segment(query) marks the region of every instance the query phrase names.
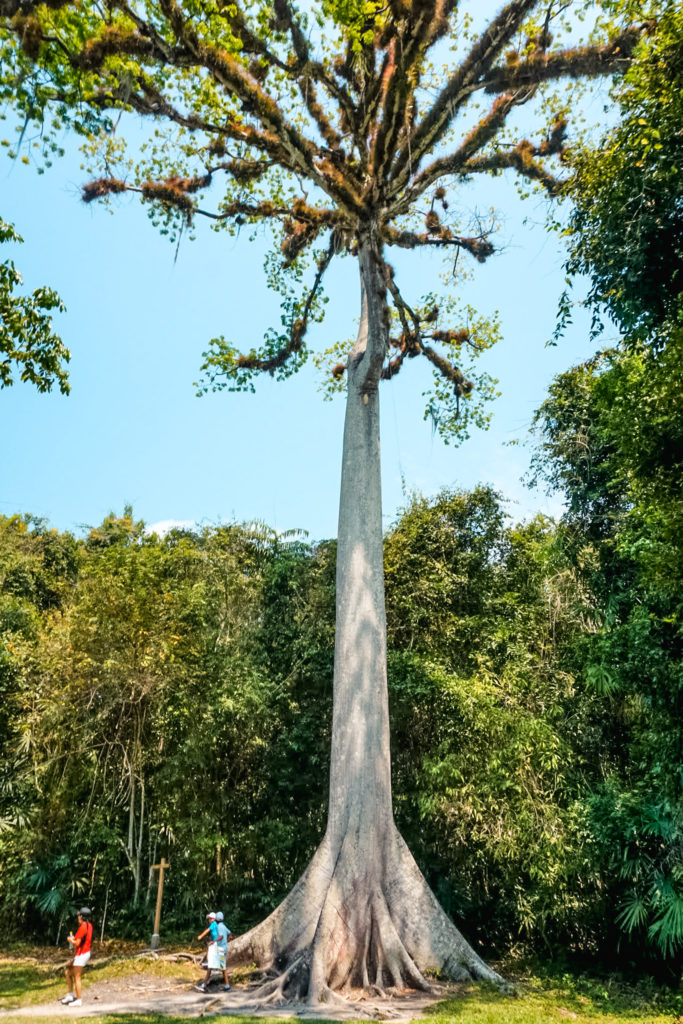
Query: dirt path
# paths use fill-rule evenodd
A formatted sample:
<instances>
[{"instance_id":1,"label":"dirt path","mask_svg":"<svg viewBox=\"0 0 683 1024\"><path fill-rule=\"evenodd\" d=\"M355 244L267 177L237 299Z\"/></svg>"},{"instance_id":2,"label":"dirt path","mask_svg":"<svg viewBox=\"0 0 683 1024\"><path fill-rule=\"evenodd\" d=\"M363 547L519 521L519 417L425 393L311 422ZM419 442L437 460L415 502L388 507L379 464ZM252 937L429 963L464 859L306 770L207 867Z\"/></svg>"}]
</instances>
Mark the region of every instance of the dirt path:
<instances>
[{"instance_id":1,"label":"dirt path","mask_svg":"<svg viewBox=\"0 0 683 1024\"><path fill-rule=\"evenodd\" d=\"M84 989L83 1007L69 1010L56 1001L0 1012L0 1023L5 1015L30 1020L38 1016L53 1017L58 1020L128 1013L155 1013L173 1016L195 1017L233 1015L247 1015L290 1018L294 1016L307 1019L346 1020L368 1019L389 1021L403 1024L422 1016L425 1009L446 995L446 990L435 996L408 990L391 998L367 998L358 993L344 1006L337 1004L321 1004L313 1008L304 1003L288 1003L282 1006L258 1003L251 988L234 986L227 994L217 988L206 994L198 992L183 978L165 978L139 972L133 976L108 979L93 983Z\"/></svg>"}]
</instances>

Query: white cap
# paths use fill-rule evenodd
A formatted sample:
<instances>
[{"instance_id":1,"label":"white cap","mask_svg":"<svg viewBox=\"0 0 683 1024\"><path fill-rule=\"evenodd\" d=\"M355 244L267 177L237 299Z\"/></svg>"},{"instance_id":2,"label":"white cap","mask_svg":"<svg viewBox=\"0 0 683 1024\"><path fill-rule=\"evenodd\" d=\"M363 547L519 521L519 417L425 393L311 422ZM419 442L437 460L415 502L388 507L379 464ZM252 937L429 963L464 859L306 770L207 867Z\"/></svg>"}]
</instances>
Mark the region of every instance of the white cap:
<instances>
[{"instance_id":1,"label":"white cap","mask_svg":"<svg viewBox=\"0 0 683 1024\"><path fill-rule=\"evenodd\" d=\"M206 914L207 919L215 919L216 917L216 913L214 912L210 912Z\"/></svg>"}]
</instances>

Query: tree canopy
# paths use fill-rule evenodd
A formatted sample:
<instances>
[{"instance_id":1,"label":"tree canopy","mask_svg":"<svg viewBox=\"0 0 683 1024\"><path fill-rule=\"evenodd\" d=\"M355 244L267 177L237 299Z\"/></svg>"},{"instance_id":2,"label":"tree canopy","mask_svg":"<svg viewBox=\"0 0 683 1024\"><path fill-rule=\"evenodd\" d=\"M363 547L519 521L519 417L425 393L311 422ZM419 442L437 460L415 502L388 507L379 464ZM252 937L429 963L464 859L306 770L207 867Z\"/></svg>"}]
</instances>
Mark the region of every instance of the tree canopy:
<instances>
[{"instance_id":1,"label":"tree canopy","mask_svg":"<svg viewBox=\"0 0 683 1024\"><path fill-rule=\"evenodd\" d=\"M282 326L268 331L263 343L244 352L232 339L214 338L206 355L202 387L251 388L259 371L282 377L298 370L308 356L306 333L309 322L323 316L323 274L336 255L358 251L358 233L372 223L385 249L434 249L484 260L493 252L489 222L469 215L450 189L475 175L512 171L555 195L567 128L567 102L555 101L527 139L516 128L513 113L549 84L624 70L642 30L627 17L619 28L596 27L595 38L577 44L567 5L514 0L479 31L465 5L437 0L392 4L326 3L301 11L291 2L194 6L175 2L131 4L118 0L104 5L5 3L2 92L28 124L40 125L39 149L60 148L63 129L70 126L83 136L98 176L83 188L86 202L125 192L137 192L162 230L179 233L201 216L230 231L267 223L280 243L267 261L267 281L282 292ZM382 252L382 280L389 297L389 356L379 371L389 380L413 357L425 357L435 375L426 410L445 439L486 417L481 404L493 390L491 380L481 374L474 394L471 358L495 341L495 328L469 311L435 296L405 297L390 263ZM128 155L120 112L137 113L150 123L145 143ZM332 350L331 386L342 384L348 350Z\"/></svg>"},{"instance_id":2,"label":"tree canopy","mask_svg":"<svg viewBox=\"0 0 683 1024\"><path fill-rule=\"evenodd\" d=\"M598 327L601 313L607 313L617 324L631 345L643 340L658 347L666 342L668 334L683 327L683 219L681 173L683 150L680 127L683 116L683 22L676 4L663 4L656 27L639 48L630 67L613 91L621 113L618 124L604 135L598 144L575 150L570 159L575 172L571 181L572 210L568 230L570 253L567 268L570 274L590 274L590 300Z\"/></svg>"}]
</instances>

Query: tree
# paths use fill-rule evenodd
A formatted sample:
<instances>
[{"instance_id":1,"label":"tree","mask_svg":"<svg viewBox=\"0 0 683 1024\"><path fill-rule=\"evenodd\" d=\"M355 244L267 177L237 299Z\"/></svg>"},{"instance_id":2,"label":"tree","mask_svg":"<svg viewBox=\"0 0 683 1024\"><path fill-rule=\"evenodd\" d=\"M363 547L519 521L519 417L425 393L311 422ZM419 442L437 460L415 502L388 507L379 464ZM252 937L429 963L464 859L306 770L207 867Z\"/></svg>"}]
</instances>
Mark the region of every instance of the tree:
<instances>
[{"instance_id":1,"label":"tree","mask_svg":"<svg viewBox=\"0 0 683 1024\"><path fill-rule=\"evenodd\" d=\"M511 0L479 35L467 31L468 20L454 0L393 0L386 6L367 0L324 0L305 14L289 1L205 5L165 0L144 4L112 0L47 8L28 2L13 18L4 51L6 92L27 118L39 120L53 106L58 130L67 123L88 137L105 171L83 189L85 202L125 192L138 192L163 230L177 234L202 214L231 229L264 223L281 232L281 260L272 254L267 264L270 280L283 290L283 331L267 333L264 346L242 354L222 337L211 343L204 387L251 389L259 372L285 379L307 358L306 329L322 312L321 279L337 253L357 257L361 283L361 321L356 341L331 371L334 382L347 381L337 561L335 665L328 822L325 836L299 882L269 918L232 944L232 959L254 960L275 973L262 995L307 993L311 1001L332 997L343 986L428 988L424 971L434 968L453 978L477 977L502 981L469 946L437 903L394 824L392 809L382 551L378 389L415 357L424 357L434 369L435 387L427 408L441 434L465 433L468 422L484 418L463 359L491 344L491 330L449 321L453 307L430 296L418 307L405 300L385 252L389 247L439 249L484 260L494 251L486 224L469 233L449 214L446 188L477 174L512 170L554 195L561 189L552 164L564 151L567 120L560 111L539 123L537 142L520 136L510 118L517 107L530 101L545 82L612 73L626 67L641 30L628 26L587 45L553 45L551 28L563 38L573 27L562 19L567 5ZM120 141L109 111L132 111L170 128L157 130L137 167L119 172ZM212 212L198 198L222 177L225 194ZM312 286L299 295L308 260L314 270ZM492 105L480 116L477 97L492 97ZM443 75L432 62L448 60Z\"/></svg>"},{"instance_id":2,"label":"tree","mask_svg":"<svg viewBox=\"0 0 683 1024\"><path fill-rule=\"evenodd\" d=\"M598 145L579 147L570 158L575 171L568 190L573 204L568 226L569 254L567 269L570 275L589 274L591 282L588 300L595 314L595 327L600 328L600 316L605 312L618 324L630 347L643 341L658 349L683 329L683 187L681 172L683 149L680 130L683 112L683 17L677 4L662 4L656 31L652 31L614 93L621 114L617 125L603 135ZM612 0L612 5L624 7L624 0Z\"/></svg>"},{"instance_id":3,"label":"tree","mask_svg":"<svg viewBox=\"0 0 683 1024\"><path fill-rule=\"evenodd\" d=\"M683 457L681 349L672 345L664 349L654 369L649 353L621 351L603 353L557 378L536 419L541 441L537 465L551 484L565 494L567 506L556 546L575 577L588 629L579 634L567 659L583 691L594 699L595 750L583 752L591 783L587 802L597 869L601 872L605 919L617 940L626 945L619 931L627 932L641 962L648 954L659 967L667 957L680 976L680 948L683 943L683 802L681 798L682 712L683 708L681 622L683 504L680 485Z\"/></svg>"},{"instance_id":4,"label":"tree","mask_svg":"<svg viewBox=\"0 0 683 1024\"><path fill-rule=\"evenodd\" d=\"M0 264L0 389L13 384L13 363L21 369L20 380L34 383L40 392L50 391L56 382L62 393L69 394L68 374L64 365L70 358L70 353L61 340L53 331L49 310L65 311L63 304L54 290L44 287L36 289L31 296L19 296L12 294L22 280L12 261L7 260ZM23 241L11 225L0 219L0 243L19 243Z\"/></svg>"},{"instance_id":5,"label":"tree","mask_svg":"<svg viewBox=\"0 0 683 1024\"><path fill-rule=\"evenodd\" d=\"M607 311L622 333L618 346L558 377L538 414L539 466L551 484L566 494L567 510L562 520L565 554L586 587L593 629L578 648L578 673L623 725L606 741L590 807L595 840L603 860L609 909L606 916L661 965L666 959L680 978L680 950L683 945L683 801L681 797L681 574L683 422L683 179L681 173L681 118L683 114L683 16L678 4L664 4L657 22L616 91L621 118L596 147L582 147L571 158L577 170L569 190L574 204L569 223L569 273L588 273L595 328L601 330L601 315ZM633 7L631 0L611 0L611 7Z\"/></svg>"}]
</instances>

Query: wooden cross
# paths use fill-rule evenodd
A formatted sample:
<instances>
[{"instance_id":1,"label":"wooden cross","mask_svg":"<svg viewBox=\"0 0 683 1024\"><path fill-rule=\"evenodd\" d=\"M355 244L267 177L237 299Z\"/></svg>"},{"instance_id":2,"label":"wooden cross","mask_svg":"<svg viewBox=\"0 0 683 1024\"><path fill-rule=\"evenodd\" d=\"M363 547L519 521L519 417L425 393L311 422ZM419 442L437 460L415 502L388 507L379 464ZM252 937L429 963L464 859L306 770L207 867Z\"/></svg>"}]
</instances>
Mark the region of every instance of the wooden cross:
<instances>
[{"instance_id":1,"label":"wooden cross","mask_svg":"<svg viewBox=\"0 0 683 1024\"><path fill-rule=\"evenodd\" d=\"M159 870L157 898L154 925L154 932L152 936L151 945L152 949L158 948L159 944L159 935L163 888L164 880L164 871L171 866L162 856L160 863L152 866L152 870Z\"/></svg>"}]
</instances>

